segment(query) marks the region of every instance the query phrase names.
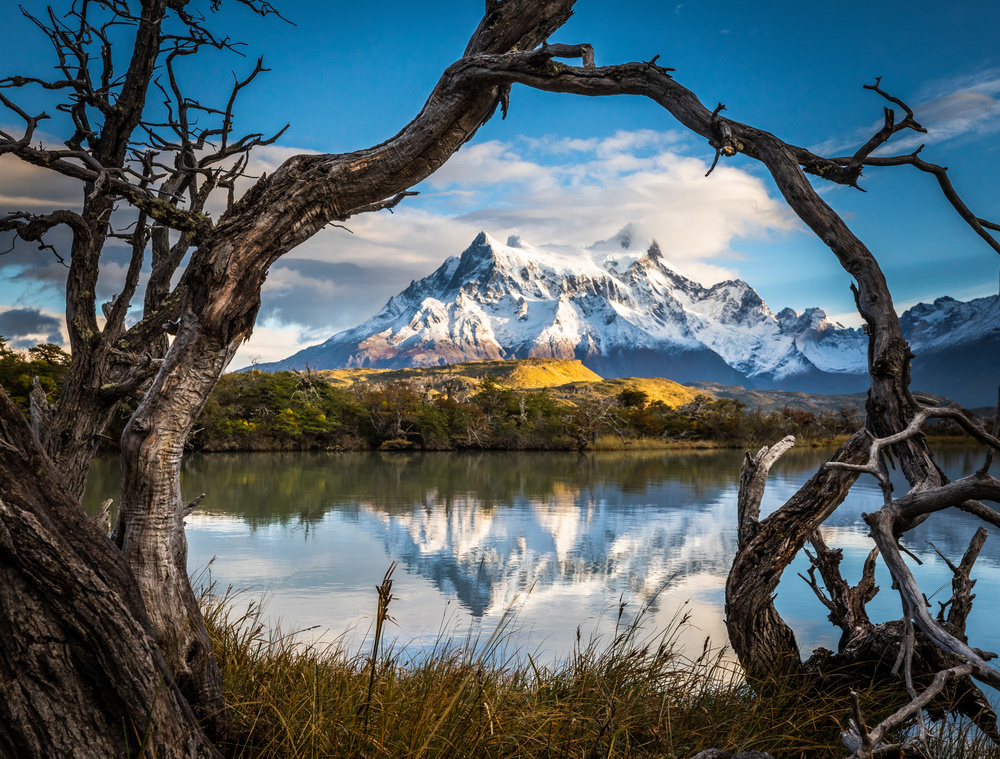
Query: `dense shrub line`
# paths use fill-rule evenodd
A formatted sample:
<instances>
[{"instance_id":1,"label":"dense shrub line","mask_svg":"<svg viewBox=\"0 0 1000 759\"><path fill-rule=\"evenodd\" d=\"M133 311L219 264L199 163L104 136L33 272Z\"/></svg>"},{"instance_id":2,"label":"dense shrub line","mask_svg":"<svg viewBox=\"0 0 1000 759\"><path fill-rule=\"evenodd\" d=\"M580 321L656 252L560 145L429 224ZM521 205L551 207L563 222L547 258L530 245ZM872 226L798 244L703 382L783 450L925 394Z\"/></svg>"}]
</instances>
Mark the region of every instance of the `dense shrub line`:
<instances>
[{"instance_id":1,"label":"dense shrub line","mask_svg":"<svg viewBox=\"0 0 1000 759\"><path fill-rule=\"evenodd\" d=\"M613 447L676 445L739 447L768 443L792 433L804 444L821 444L855 432L862 420L854 408L818 413L787 408L768 414L737 401L701 395L676 408L650 399L644 391L629 386L612 397L589 388L526 390L509 387L491 375L484 376L473 387L447 382L438 387L416 381L358 382L348 387L331 384L309 370L302 372L245 372L223 376L197 423L188 446L201 451L274 450L451 450L474 449L513 450L582 450ZM58 346L44 343L27 350L12 349L0 336L0 384L26 414L34 376L52 402L69 370L70 356ZM135 404L125 403L117 422L107 431L107 445L114 447ZM937 435L961 434L958 429L939 424Z\"/></svg>"},{"instance_id":2,"label":"dense shrub line","mask_svg":"<svg viewBox=\"0 0 1000 759\"><path fill-rule=\"evenodd\" d=\"M658 401L650 402L645 392L627 388L614 397L582 392L567 400L555 397L551 390L522 390L505 386L492 376L484 376L472 392L441 392L411 382L357 383L349 388L334 386L308 372L253 372L225 376L206 406L192 438L192 446L201 450L347 449L422 450L489 449L583 450L597 446L673 443L745 445L793 434L807 442L823 442L855 431L861 421L853 409L821 414L787 409L767 415L738 401L700 396L676 409Z\"/></svg>"},{"instance_id":3,"label":"dense shrub line","mask_svg":"<svg viewBox=\"0 0 1000 759\"><path fill-rule=\"evenodd\" d=\"M26 350L11 348L4 339L0 336L0 384L18 407L27 412L29 408L29 399L34 376L38 378L39 384L51 402L61 387L70 366L70 356L58 346L53 344L41 344Z\"/></svg>"}]
</instances>

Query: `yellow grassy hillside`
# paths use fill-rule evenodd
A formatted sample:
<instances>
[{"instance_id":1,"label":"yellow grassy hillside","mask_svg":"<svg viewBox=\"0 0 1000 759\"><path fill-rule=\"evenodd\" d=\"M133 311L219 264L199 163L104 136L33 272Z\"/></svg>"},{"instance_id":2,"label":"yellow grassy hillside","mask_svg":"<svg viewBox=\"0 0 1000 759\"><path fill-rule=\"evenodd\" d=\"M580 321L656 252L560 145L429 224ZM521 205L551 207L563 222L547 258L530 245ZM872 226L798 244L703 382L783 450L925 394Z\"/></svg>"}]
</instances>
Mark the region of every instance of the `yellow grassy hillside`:
<instances>
[{"instance_id":1,"label":"yellow grassy hillside","mask_svg":"<svg viewBox=\"0 0 1000 759\"><path fill-rule=\"evenodd\" d=\"M433 385L458 377L475 384L483 376L492 375L503 385L519 389L538 389L563 385L575 382L589 383L600 382L602 378L582 365L579 360L529 358L517 360L493 360L469 362L442 366L399 369L349 369L320 371L315 373L335 385L350 385L356 382L388 382L403 381L420 382Z\"/></svg>"},{"instance_id":2,"label":"yellow grassy hillside","mask_svg":"<svg viewBox=\"0 0 1000 759\"><path fill-rule=\"evenodd\" d=\"M596 395L607 396L615 396L627 389L634 389L647 393L649 403L661 401L668 406L673 407L681 406L691 401L698 395L712 395L704 390L696 390L664 378L630 378L603 379L593 383L574 383L557 389L558 394L565 397L574 394L590 392Z\"/></svg>"},{"instance_id":3,"label":"yellow grassy hillside","mask_svg":"<svg viewBox=\"0 0 1000 759\"><path fill-rule=\"evenodd\" d=\"M440 393L447 383L452 384L455 391L460 387L467 392L474 392L480 379L491 374L504 386L526 390L551 389L554 396L571 403L582 395L613 396L628 388L633 388L647 393L650 402L661 401L671 407L683 405L699 394L711 394L683 386L671 380L660 378L632 378L604 379L577 360L529 358L516 360L487 360L441 366L400 369L348 369L317 371L318 375L337 386L349 386L358 382L376 383L403 382L418 383Z\"/></svg>"},{"instance_id":4,"label":"yellow grassy hillside","mask_svg":"<svg viewBox=\"0 0 1000 759\"><path fill-rule=\"evenodd\" d=\"M520 360L501 362L483 362L491 364L503 364L504 373L494 373L502 383L514 388L529 389L553 388L571 383L595 383L603 380L600 376L586 367L578 360L565 360L528 358Z\"/></svg>"}]
</instances>

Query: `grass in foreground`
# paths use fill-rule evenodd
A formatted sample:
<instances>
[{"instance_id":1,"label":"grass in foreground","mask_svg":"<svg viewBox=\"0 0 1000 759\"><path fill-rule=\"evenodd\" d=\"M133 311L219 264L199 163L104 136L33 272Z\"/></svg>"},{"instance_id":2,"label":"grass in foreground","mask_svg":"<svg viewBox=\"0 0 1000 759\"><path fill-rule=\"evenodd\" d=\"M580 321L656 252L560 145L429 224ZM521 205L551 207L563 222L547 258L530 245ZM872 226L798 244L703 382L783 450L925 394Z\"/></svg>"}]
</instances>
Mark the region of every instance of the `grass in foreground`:
<instances>
[{"instance_id":1,"label":"grass in foreground","mask_svg":"<svg viewBox=\"0 0 1000 759\"><path fill-rule=\"evenodd\" d=\"M696 660L679 655L670 632L648 639L637 623L617 630L613 641L579 641L568 660L546 664L514 646L509 625L504 624L482 645L442 638L431 651L406 651L389 646L378 652L381 634L378 621L388 619L391 582L388 574L379 596L374 655L352 654L342 645L304 645L263 626L259 606L232 620L233 603L225 600L208 608L207 617L232 712L233 732L223 750L228 757L253 758L385 757L552 758L686 757L711 746L733 752L753 749L784 757L844 757L847 753L838 738L851 715L848 700L807 691L790 680L776 682L767 697L760 697L747 687L719 651L707 648ZM947 746L939 747L939 757L1000 757L977 738L956 729ZM861 693L862 711L872 725L897 705L885 692Z\"/></svg>"}]
</instances>

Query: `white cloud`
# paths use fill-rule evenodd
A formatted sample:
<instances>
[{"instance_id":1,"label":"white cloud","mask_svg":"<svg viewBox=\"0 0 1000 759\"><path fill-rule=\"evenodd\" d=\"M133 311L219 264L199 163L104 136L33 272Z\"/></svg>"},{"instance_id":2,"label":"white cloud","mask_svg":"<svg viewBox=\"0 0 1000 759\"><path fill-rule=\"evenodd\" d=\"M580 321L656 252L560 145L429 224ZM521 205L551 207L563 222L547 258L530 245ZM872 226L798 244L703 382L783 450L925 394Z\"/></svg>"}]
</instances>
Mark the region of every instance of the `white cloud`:
<instances>
[{"instance_id":1,"label":"white cloud","mask_svg":"<svg viewBox=\"0 0 1000 759\"><path fill-rule=\"evenodd\" d=\"M916 120L927 129L927 133L902 133L904 138L890 143L891 153L901 153L911 151L923 144L937 144L953 140L983 137L1000 131L1000 101L996 96L1000 91L1000 70L990 70L976 77L967 77L935 85L933 96L913 106Z\"/></svg>"},{"instance_id":2,"label":"white cloud","mask_svg":"<svg viewBox=\"0 0 1000 759\"><path fill-rule=\"evenodd\" d=\"M908 131L901 132L877 153L885 154L905 154L924 144L931 145L964 138L978 138L1000 131L1000 69L994 68L958 77L930 82L908 105L913 109L915 120L928 130L925 134ZM830 139L811 148L816 154L825 155L855 151L883 126L882 121L858 130L850 137ZM890 105L897 112L897 122L903 118L902 109Z\"/></svg>"},{"instance_id":3,"label":"white cloud","mask_svg":"<svg viewBox=\"0 0 1000 759\"><path fill-rule=\"evenodd\" d=\"M786 207L769 196L762 182L749 173L722 165L707 179L707 162L678 152L674 133L663 134L647 131L617 134L607 140L567 142L524 141L523 147L489 145L489 153L505 183L498 188L480 170L483 160L476 150L461 151L449 162L445 185L437 175L429 181L436 186L479 188L473 209L457 216L458 220L481 226L496 237L519 234L537 244L552 243L583 247L612 235L627 223L635 222L648 237L657 239L673 261L682 266L730 254L732 241L739 236L757 236L774 229L792 229L796 224ZM528 178L520 183L509 178L515 174Z\"/></svg>"},{"instance_id":4,"label":"white cloud","mask_svg":"<svg viewBox=\"0 0 1000 759\"><path fill-rule=\"evenodd\" d=\"M346 222L350 232L330 227L284 257L271 272L262 300L267 332L253 338L243 353L271 357L270 344L290 355L294 350L288 340L316 342L368 318L412 280L429 275L449 256L461 254L481 229L500 239L516 234L533 243L585 248L615 235L626 224L633 223L638 243L656 239L673 265L684 274L707 284L736 276L731 263L739 258L732 245L737 237L765 237L774 230L796 229L798 223L783 204L770 197L762 181L744 171L722 164L706 179L707 161L682 154L678 132L620 132L604 140L528 139L483 142L465 147L421 187L422 196L406 200L392 213L363 214ZM284 337L274 338L284 326Z\"/></svg>"},{"instance_id":5,"label":"white cloud","mask_svg":"<svg viewBox=\"0 0 1000 759\"><path fill-rule=\"evenodd\" d=\"M448 256L460 254L481 229L500 239L517 234L534 243L585 247L612 236L631 222L644 242L656 238L672 263L683 273L707 284L736 274L730 267L739 257L732 247L735 238L767 236L771 231L796 228L797 223L783 204L770 197L761 179L723 163L706 179L707 161L685 154L685 137L677 131L621 131L604 139L518 138L506 142L490 141L467 145L420 187L421 197L406 199L393 213L366 214L347 221L347 230L330 227L280 260L271 270L263 294L260 328L241 356L259 354L267 360L287 356L305 342L313 342L370 317L395 293L437 268ZM32 203L67 205L73 193L38 180L32 168L5 162L0 198L9 202L22 196ZM276 170L288 158L308 151L282 146L267 146L255 150L247 171L253 178ZM126 258L116 255L102 276L102 298L120 282ZM37 274L22 264L21 279ZM246 179L237 190L244 190L254 179ZM33 282L19 283L25 292Z\"/></svg>"},{"instance_id":6,"label":"white cloud","mask_svg":"<svg viewBox=\"0 0 1000 759\"><path fill-rule=\"evenodd\" d=\"M442 189L457 185L477 187L505 182L526 182L541 189L549 186L552 176L543 167L524 159L517 153L512 150L509 144L496 141L490 141L465 147L426 181L430 186Z\"/></svg>"}]
</instances>

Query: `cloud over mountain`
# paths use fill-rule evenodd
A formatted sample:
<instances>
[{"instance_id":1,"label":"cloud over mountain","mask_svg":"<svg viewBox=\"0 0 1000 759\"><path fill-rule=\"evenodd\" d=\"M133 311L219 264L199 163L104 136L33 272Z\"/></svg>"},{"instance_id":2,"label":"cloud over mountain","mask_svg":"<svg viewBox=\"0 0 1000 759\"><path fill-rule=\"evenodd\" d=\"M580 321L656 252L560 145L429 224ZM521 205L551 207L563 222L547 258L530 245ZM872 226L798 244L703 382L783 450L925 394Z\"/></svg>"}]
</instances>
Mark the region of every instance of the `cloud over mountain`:
<instances>
[{"instance_id":1,"label":"cloud over mountain","mask_svg":"<svg viewBox=\"0 0 1000 759\"><path fill-rule=\"evenodd\" d=\"M578 359L603 377L662 376L681 382L708 381L813 392L858 392L868 387L865 332L832 322L820 308L773 312L749 284L734 278L706 287L675 272L659 245L636 237L639 228L629 224L613 236L584 250L553 246L538 247L512 235L504 245L482 231L460 257L449 257L432 275L412 282L369 320L279 362L259 366L264 369L434 366L473 360L537 357ZM947 297L909 309L900 320L917 357L913 365L914 387L955 397L968 405L984 405L993 392L998 360L981 356L998 356L1000 344L1000 298L993 296L963 303Z\"/></svg>"},{"instance_id":2,"label":"cloud over mountain","mask_svg":"<svg viewBox=\"0 0 1000 759\"><path fill-rule=\"evenodd\" d=\"M747 283L730 279L707 288L675 272L658 245L635 241L636 227L630 224L613 237L583 251L536 247L515 236L503 244L481 232L460 257L450 257L432 274L395 295L374 318L281 362L261 368L303 367L307 362L312 368L425 366L479 359L538 357L576 358L603 376L662 376L681 381L713 380L769 387L825 386L835 390L860 384L864 361L864 333L831 323L818 308L800 315L788 309L775 315Z\"/></svg>"}]
</instances>

